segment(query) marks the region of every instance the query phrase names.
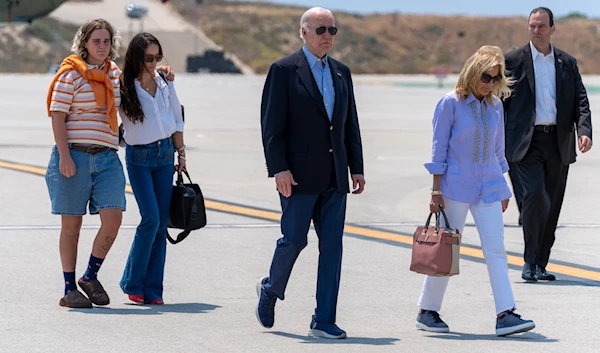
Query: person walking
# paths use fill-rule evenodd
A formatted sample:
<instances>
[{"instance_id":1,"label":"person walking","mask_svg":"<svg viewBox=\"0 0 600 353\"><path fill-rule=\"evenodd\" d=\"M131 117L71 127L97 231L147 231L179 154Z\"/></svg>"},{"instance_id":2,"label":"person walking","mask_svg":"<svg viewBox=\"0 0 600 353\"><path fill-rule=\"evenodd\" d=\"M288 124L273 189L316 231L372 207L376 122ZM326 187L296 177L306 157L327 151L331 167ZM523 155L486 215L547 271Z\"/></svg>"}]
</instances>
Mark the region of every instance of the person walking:
<instances>
[{"instance_id":1,"label":"person walking","mask_svg":"<svg viewBox=\"0 0 600 353\"><path fill-rule=\"evenodd\" d=\"M50 85L47 100L48 115L51 119L55 142L46 173L46 181L52 205L52 214L61 215L61 228L59 246L65 286L64 295L58 303L62 306L73 308L92 308L92 303L98 305L108 305L111 300L96 276L117 235L126 205L125 196L125 178L118 154L117 109L120 103L119 78L121 72L113 60L117 57L120 39L114 28L105 20L97 19L88 22L79 28L74 38L72 50L75 54L65 58ZM76 283L75 271L78 244L83 218L89 208L90 214L100 214L101 226L94 240L87 270ZM77 284L83 290L87 297L77 290Z\"/></svg>"},{"instance_id":2,"label":"person walking","mask_svg":"<svg viewBox=\"0 0 600 353\"><path fill-rule=\"evenodd\" d=\"M157 64L163 59L163 50L158 40L152 34L144 32L133 37L126 52L121 85L121 100L120 113L123 123L126 146L126 162L129 178L141 215L141 221L137 228L120 284L121 288L134 303L163 305L163 284L166 255L167 226L171 199L175 158L175 150L178 156L175 169L181 173L186 167L186 158L183 134L184 124L181 107L173 82L167 81L157 70Z\"/></svg>"},{"instance_id":3,"label":"person walking","mask_svg":"<svg viewBox=\"0 0 600 353\"><path fill-rule=\"evenodd\" d=\"M554 18L551 9L539 7L532 10L529 17L529 43L506 54L506 69L516 80L511 97L505 101L506 157L514 173L522 194L521 209L524 240L524 262L522 278L530 282L541 280L553 281L557 278L546 269L555 239L555 234L566 187L569 165L576 161L576 134L578 150L584 154L592 148L592 134L591 115L586 90L583 84L575 58L552 45L551 38L555 31Z\"/></svg>"},{"instance_id":4,"label":"person walking","mask_svg":"<svg viewBox=\"0 0 600 353\"><path fill-rule=\"evenodd\" d=\"M462 234L468 211L472 214L478 231L492 289L496 312L496 335L501 336L528 331L535 327L534 321L522 319L516 312L516 305L508 274L507 256L504 244L504 226L502 214L508 206L511 193L503 174L509 170L504 151L504 119L502 99L509 97L511 80L504 75L505 60L501 50L495 46L483 46L467 60L462 69L455 89L444 96L437 104L433 118L433 133L432 160L424 165L433 177L430 205L430 212L437 212L440 207L444 208L450 224ZM418 304L420 309L416 323L417 328L432 332L449 332L449 327L440 317L439 313L450 277L426 276Z\"/></svg>"},{"instance_id":5,"label":"person walking","mask_svg":"<svg viewBox=\"0 0 600 353\"><path fill-rule=\"evenodd\" d=\"M268 277L261 278L257 284L258 303L256 313L259 323L268 329L274 325L274 310L277 299L283 300L286 287L294 264L300 252L307 244L307 236L312 220L319 240L319 258L316 299L317 306L311 320L309 335L334 339L345 338L347 333L336 325L336 312L342 262L342 237L344 227L347 195L350 191L348 183L348 172L351 176L354 194L362 194L365 184L361 140L350 71L348 67L328 55L338 30L331 10L317 7L306 11L300 19L300 35L304 42L302 49L275 62L270 68L263 91L261 109L262 138L269 177L274 177L282 206L281 230L284 236L278 240Z\"/></svg>"}]
</instances>

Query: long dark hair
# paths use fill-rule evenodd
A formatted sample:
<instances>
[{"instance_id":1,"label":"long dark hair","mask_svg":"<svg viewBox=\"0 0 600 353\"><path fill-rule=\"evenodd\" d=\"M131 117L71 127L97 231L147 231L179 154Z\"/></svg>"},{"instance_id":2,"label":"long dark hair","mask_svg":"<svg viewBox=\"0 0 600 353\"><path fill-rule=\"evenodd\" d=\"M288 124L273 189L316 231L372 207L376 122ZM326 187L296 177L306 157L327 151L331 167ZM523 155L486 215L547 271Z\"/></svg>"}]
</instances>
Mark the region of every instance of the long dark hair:
<instances>
[{"instance_id":1,"label":"long dark hair","mask_svg":"<svg viewBox=\"0 0 600 353\"><path fill-rule=\"evenodd\" d=\"M129 44L125 57L120 87L121 97L121 105L128 119L135 123L138 121L143 123L144 117L140 102L135 89L135 79L141 75L142 70L147 70L144 63L145 55L145 51L150 45L155 44L159 47L159 55L163 55L162 47L156 37L149 33L145 32L135 35Z\"/></svg>"}]
</instances>

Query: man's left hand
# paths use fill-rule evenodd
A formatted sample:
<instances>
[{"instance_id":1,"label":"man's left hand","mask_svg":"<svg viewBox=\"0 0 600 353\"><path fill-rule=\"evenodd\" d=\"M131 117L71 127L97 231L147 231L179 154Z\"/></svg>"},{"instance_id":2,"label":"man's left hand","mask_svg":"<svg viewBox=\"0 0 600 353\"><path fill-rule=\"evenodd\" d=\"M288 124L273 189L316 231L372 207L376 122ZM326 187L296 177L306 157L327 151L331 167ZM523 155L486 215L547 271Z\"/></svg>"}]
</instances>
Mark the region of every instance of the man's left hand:
<instances>
[{"instance_id":1,"label":"man's left hand","mask_svg":"<svg viewBox=\"0 0 600 353\"><path fill-rule=\"evenodd\" d=\"M155 69L158 71L160 71L166 74L166 77L168 81L174 81L175 75L174 71L171 66L160 66Z\"/></svg>"},{"instance_id":2,"label":"man's left hand","mask_svg":"<svg viewBox=\"0 0 600 353\"><path fill-rule=\"evenodd\" d=\"M578 144L579 150L583 153L585 153L591 149L593 144L591 139L587 136L580 136L578 140Z\"/></svg>"},{"instance_id":3,"label":"man's left hand","mask_svg":"<svg viewBox=\"0 0 600 353\"><path fill-rule=\"evenodd\" d=\"M351 178L352 178L353 185L353 189L352 194L361 194L364 190L364 189L366 182L363 175L361 174L352 174Z\"/></svg>"}]
</instances>

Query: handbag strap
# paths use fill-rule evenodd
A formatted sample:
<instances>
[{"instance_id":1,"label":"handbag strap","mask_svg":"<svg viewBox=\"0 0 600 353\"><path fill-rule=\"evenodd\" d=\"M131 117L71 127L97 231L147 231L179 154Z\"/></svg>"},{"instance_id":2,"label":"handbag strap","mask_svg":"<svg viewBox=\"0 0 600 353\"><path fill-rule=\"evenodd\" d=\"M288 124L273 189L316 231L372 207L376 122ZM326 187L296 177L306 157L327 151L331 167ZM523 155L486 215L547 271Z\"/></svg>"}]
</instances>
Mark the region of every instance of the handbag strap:
<instances>
[{"instance_id":1,"label":"handbag strap","mask_svg":"<svg viewBox=\"0 0 600 353\"><path fill-rule=\"evenodd\" d=\"M442 206L440 204L439 207L437 214L436 212L436 229L439 229L440 227L440 221L439 223L440 217L440 212L443 217L445 222L445 228L448 229L452 229L452 228L449 223L447 216Z\"/></svg>"}]
</instances>

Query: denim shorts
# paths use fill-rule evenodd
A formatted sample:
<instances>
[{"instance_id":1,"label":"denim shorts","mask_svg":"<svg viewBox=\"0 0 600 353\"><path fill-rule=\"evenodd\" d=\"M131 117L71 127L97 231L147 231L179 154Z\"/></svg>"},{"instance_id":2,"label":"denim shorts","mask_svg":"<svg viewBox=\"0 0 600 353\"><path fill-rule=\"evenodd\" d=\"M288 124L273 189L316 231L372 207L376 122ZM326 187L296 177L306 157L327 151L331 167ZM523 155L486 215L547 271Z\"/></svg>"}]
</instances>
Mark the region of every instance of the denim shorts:
<instances>
[{"instance_id":1,"label":"denim shorts","mask_svg":"<svg viewBox=\"0 0 600 353\"><path fill-rule=\"evenodd\" d=\"M46 173L46 181L52 205L52 214L71 216L84 216L89 203L89 214L98 214L100 210L114 208L120 209L124 211L126 207L125 190L126 181L121 162L115 150L111 149L93 155L83 151L70 149L70 153L76 167L76 171L74 176L67 178L60 173L59 166L60 157L56 146L54 146Z\"/></svg>"}]
</instances>

